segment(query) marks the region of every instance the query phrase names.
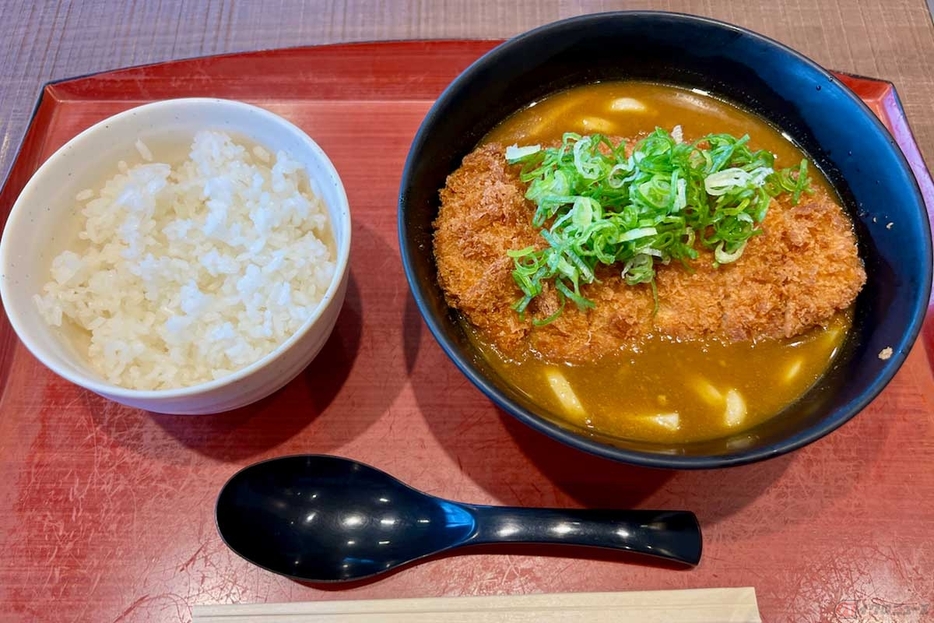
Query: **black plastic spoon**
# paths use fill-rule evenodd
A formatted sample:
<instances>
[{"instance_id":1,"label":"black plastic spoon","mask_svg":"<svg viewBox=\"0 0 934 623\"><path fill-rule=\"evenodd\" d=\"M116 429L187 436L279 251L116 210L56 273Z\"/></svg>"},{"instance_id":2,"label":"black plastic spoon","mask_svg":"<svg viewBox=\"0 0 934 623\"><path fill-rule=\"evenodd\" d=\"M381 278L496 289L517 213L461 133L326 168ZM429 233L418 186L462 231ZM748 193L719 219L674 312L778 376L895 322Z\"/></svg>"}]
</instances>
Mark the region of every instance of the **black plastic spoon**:
<instances>
[{"instance_id":1,"label":"black plastic spoon","mask_svg":"<svg viewBox=\"0 0 934 623\"><path fill-rule=\"evenodd\" d=\"M683 511L621 510L591 510L497 507L458 503L427 495L370 466L352 460L326 455L306 455L278 458L252 465L236 473L221 490L216 507L216 521L221 537L234 551L253 563L274 572L305 581L326 582L361 580L433 554L463 546L499 543L569 544L635 552L692 565L699 563L702 547L701 531L694 513Z\"/></svg>"}]
</instances>

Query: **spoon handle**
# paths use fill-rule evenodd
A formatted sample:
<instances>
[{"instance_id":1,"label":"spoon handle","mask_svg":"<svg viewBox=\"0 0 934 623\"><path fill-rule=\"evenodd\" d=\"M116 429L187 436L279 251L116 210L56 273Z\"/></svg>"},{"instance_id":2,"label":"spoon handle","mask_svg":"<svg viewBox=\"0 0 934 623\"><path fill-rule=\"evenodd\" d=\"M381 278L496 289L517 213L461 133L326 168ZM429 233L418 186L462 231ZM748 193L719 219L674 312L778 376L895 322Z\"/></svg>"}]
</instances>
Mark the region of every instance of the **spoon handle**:
<instances>
[{"instance_id":1,"label":"spoon handle","mask_svg":"<svg viewBox=\"0 0 934 623\"><path fill-rule=\"evenodd\" d=\"M702 536L696 516L692 512L684 511L574 509L550 509L464 505L476 518L476 530L469 542L477 544L510 542L517 543L562 544L606 548L644 554L695 566L699 563L702 549Z\"/></svg>"}]
</instances>

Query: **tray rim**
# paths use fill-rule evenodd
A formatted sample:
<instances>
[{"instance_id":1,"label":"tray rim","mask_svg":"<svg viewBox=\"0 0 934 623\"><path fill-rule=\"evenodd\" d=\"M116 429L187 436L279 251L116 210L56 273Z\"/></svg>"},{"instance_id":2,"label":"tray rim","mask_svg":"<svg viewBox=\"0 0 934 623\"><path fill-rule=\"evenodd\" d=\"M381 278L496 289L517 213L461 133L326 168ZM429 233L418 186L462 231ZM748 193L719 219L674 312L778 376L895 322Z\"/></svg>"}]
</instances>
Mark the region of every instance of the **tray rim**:
<instances>
[{"instance_id":1,"label":"tray rim","mask_svg":"<svg viewBox=\"0 0 934 623\"><path fill-rule=\"evenodd\" d=\"M77 97L67 100L58 99L55 93L48 93L53 87L62 83L103 76L114 73L165 64L172 64L192 60L209 59L219 57L247 57L254 54L282 50L316 50L325 47L329 49L345 46L357 46L364 42L346 44L330 44L326 46L301 46L297 48L280 48L276 50L265 50L241 52L219 55L196 57L109 70L49 82L44 85L37 99L35 108L24 133L23 137L11 162L9 175L0 186L0 230L15 197L11 197L9 204L4 203L8 191L7 182L17 167L29 169L28 163L21 162L22 148L34 127L39 110L44 98L46 106L51 106L51 112L55 111L57 106L73 102L100 100L104 98L85 98ZM18 340L9 328L9 324L5 317L5 313L0 304L0 398L5 393L8 383L7 370L14 360L13 353L3 354L3 341L10 340L14 348ZM866 81L885 86L885 91L879 98L873 101L881 104L891 99L898 110L902 111L908 132L908 141L917 148L917 144L913 134L907 125L908 121L898 95L895 85L891 81L834 71L835 75ZM428 40L441 42L450 41L456 43L485 42L490 40ZM380 44L411 43L409 40L376 42ZM883 120L887 130L898 141L888 124L891 120ZM927 204L928 214L931 215L931 205ZM54 123L54 117L49 117L49 122ZM927 165L923 170L929 175ZM919 178L918 184L924 186ZM934 356L930 359L934 363ZM872 109L875 115L877 110ZM849 84L843 83L849 88ZM927 315L931 315L931 309Z\"/></svg>"}]
</instances>

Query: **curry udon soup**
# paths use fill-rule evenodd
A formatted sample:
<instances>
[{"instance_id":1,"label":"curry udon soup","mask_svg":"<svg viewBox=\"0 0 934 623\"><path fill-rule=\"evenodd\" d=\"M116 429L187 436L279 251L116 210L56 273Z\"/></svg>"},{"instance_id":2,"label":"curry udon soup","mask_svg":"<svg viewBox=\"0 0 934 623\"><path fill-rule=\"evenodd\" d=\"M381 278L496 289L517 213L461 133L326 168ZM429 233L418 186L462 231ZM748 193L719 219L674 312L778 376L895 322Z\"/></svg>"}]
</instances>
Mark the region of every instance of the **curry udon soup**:
<instances>
[{"instance_id":1,"label":"curry udon soup","mask_svg":"<svg viewBox=\"0 0 934 623\"><path fill-rule=\"evenodd\" d=\"M653 442L682 443L733 435L772 417L807 391L831 364L851 324L852 303L865 278L851 226L827 180L815 168L798 166L807 156L776 129L754 115L698 91L654 84L625 82L588 85L552 95L516 113L496 127L448 180L435 229L435 251L441 284L450 305L459 310L472 340L494 369L520 391L557 418L602 435ZM671 164L679 152L681 170Z\"/></svg>"}]
</instances>

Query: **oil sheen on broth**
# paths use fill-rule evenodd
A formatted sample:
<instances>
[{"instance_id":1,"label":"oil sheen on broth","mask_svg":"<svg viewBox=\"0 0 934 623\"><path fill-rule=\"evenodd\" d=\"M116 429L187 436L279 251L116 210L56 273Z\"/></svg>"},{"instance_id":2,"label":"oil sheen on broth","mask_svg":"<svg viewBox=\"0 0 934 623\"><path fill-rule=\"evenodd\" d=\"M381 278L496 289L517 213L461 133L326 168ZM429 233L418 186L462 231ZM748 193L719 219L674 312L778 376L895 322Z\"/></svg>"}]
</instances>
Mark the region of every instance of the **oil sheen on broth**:
<instances>
[{"instance_id":1,"label":"oil sheen on broth","mask_svg":"<svg viewBox=\"0 0 934 623\"><path fill-rule=\"evenodd\" d=\"M741 432L772 416L804 393L827 369L851 324L850 311L837 314L828 324L791 339L726 344L711 340L682 342L650 337L624 351L588 365L548 364L529 352L511 359L503 356L471 329L467 331L493 367L523 393L571 425L609 436L663 443L681 443L711 439ZM481 143L530 145L560 140L564 132L593 133L625 137L639 137L659 127L681 126L686 138L712 133L749 134L753 148L767 149L776 155L776 166L791 166L807 156L773 127L755 116L703 93L662 85L633 82L586 85L550 96L521 111L497 126ZM826 179L811 166L812 186L836 196Z\"/></svg>"}]
</instances>

